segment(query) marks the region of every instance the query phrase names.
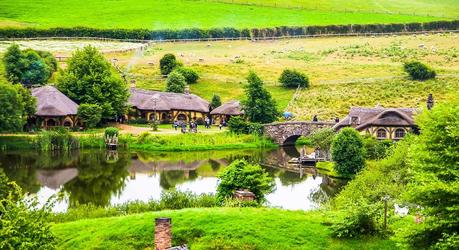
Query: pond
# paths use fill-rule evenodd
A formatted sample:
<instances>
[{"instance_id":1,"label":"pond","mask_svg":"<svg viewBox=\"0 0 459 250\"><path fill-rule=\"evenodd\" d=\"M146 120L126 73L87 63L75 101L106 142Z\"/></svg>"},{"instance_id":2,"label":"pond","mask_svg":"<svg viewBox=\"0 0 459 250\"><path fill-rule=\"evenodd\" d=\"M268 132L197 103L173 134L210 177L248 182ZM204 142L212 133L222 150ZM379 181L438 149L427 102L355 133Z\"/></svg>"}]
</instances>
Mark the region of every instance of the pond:
<instances>
[{"instance_id":1,"label":"pond","mask_svg":"<svg viewBox=\"0 0 459 250\"><path fill-rule=\"evenodd\" d=\"M251 162L261 164L266 171L275 178L276 190L267 196L268 206L297 210L309 210L317 208L320 204L336 194L345 183L339 180L322 175L313 168L302 168L287 162L293 157L298 157L298 151L294 148L281 148L273 150L237 150L193 152L156 152L152 153L124 151L83 150L60 154L46 153L39 153L35 151L0 152L0 166L11 180L16 181L26 192L38 194L39 200L43 203L53 195L59 195L59 201L54 205L53 211L65 211L68 207L91 203L103 206L123 203L134 200L148 201L150 199L159 199L162 191L173 189L198 193L215 193L218 182L217 174L235 159L245 159Z\"/></svg>"}]
</instances>

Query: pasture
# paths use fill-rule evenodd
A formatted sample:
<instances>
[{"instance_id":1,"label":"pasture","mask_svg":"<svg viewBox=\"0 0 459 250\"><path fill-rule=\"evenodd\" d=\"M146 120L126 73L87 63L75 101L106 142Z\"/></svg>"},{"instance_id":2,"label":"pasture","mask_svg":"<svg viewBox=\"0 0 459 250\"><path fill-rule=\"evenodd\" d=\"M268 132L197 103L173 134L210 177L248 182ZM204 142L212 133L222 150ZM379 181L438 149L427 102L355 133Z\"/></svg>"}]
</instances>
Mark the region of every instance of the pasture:
<instances>
[{"instance_id":1,"label":"pasture","mask_svg":"<svg viewBox=\"0 0 459 250\"><path fill-rule=\"evenodd\" d=\"M450 20L459 17L459 0L418 0L414 1L406 0L400 1L384 0L379 2L360 0L343 1L339 0L317 1L309 0L305 1L293 0L280 1L240 0L170 0L166 1L150 0L96 0L83 2L78 0L47 0L39 1L17 0L5 0L0 2L0 27L36 27L40 28L81 26L99 28L144 28L154 30L160 29L213 28L229 27L240 28L262 28L280 26L295 26L349 24L425 22L439 20Z\"/></svg>"}]
</instances>

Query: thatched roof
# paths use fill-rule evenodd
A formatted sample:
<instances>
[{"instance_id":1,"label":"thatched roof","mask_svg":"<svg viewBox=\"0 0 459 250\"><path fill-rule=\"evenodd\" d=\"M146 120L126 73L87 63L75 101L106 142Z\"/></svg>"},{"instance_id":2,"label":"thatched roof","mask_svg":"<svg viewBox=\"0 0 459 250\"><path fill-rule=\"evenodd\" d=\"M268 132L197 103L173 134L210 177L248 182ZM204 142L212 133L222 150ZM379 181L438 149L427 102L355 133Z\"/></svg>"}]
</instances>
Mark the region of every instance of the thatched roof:
<instances>
[{"instance_id":1,"label":"thatched roof","mask_svg":"<svg viewBox=\"0 0 459 250\"><path fill-rule=\"evenodd\" d=\"M37 98L37 111L34 115L41 116L56 116L77 115L78 105L54 87L50 85L32 89L32 95Z\"/></svg>"},{"instance_id":2,"label":"thatched roof","mask_svg":"<svg viewBox=\"0 0 459 250\"><path fill-rule=\"evenodd\" d=\"M243 114L242 107L239 101L235 100L233 100L226 103L225 103L219 107L216 108L209 113L212 115L241 115Z\"/></svg>"},{"instance_id":3,"label":"thatched roof","mask_svg":"<svg viewBox=\"0 0 459 250\"><path fill-rule=\"evenodd\" d=\"M184 94L165 92L143 90L135 88L130 88L130 96L128 101L130 105L138 109L143 110L153 110L162 111L179 110L192 111L205 112L209 112L209 102L208 102L200 97L193 94ZM156 99L156 105L154 104Z\"/></svg>"},{"instance_id":4,"label":"thatched roof","mask_svg":"<svg viewBox=\"0 0 459 250\"><path fill-rule=\"evenodd\" d=\"M357 121L355 128L358 130L362 130L370 126L394 126L407 127L415 125L413 118L418 110L411 108L386 108L378 107L374 108L352 107L348 115L341 121L334 126L335 129L339 129L343 127L351 126L352 121L352 117L356 117Z\"/></svg>"}]
</instances>

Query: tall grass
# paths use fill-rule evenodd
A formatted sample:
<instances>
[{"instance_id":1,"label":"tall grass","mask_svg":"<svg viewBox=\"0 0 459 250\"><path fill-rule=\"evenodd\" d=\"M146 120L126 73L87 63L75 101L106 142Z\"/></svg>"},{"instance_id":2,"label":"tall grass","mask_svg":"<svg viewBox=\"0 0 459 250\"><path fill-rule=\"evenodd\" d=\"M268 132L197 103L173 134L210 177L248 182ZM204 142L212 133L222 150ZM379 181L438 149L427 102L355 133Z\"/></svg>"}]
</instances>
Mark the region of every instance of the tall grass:
<instances>
[{"instance_id":1,"label":"tall grass","mask_svg":"<svg viewBox=\"0 0 459 250\"><path fill-rule=\"evenodd\" d=\"M162 192L160 200L151 200L146 202L140 201L133 201L118 205L106 207L101 207L90 204L84 205L80 205L74 208L69 208L66 212L56 213L51 216L51 221L60 223L61 222L65 222L91 218L96 218L116 216L162 210L171 209L195 208L212 207L217 207L215 196L211 194L195 194L191 192L184 192L173 190Z\"/></svg>"},{"instance_id":2,"label":"tall grass","mask_svg":"<svg viewBox=\"0 0 459 250\"><path fill-rule=\"evenodd\" d=\"M44 152L51 151L68 151L74 149L78 149L80 146L79 141L76 137L72 136L68 130L64 128L57 128L57 129L40 132L36 138L35 144L37 149Z\"/></svg>"}]
</instances>

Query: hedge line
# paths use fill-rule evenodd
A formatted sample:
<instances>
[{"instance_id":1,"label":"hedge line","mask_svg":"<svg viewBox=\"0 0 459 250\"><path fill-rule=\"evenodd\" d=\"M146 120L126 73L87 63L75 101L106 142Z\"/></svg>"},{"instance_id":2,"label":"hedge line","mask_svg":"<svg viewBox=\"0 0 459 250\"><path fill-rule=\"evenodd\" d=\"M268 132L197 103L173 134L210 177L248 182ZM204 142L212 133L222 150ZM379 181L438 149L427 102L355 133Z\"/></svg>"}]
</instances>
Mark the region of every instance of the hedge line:
<instances>
[{"instance_id":1,"label":"hedge line","mask_svg":"<svg viewBox=\"0 0 459 250\"><path fill-rule=\"evenodd\" d=\"M307 35L332 34L372 33L412 32L446 30L455 30L459 29L459 19L452 21L439 21L424 23L390 24L371 24L339 25L320 26L286 27L286 26L270 28L239 29L231 28L198 29L199 28L175 30L119 29L101 29L84 27L40 29L34 28L0 28L0 38L27 38L50 37L92 37L118 39L153 40L199 39L220 38L258 38Z\"/></svg>"}]
</instances>

